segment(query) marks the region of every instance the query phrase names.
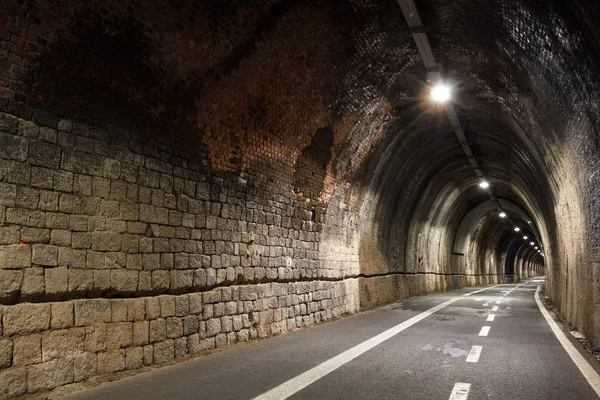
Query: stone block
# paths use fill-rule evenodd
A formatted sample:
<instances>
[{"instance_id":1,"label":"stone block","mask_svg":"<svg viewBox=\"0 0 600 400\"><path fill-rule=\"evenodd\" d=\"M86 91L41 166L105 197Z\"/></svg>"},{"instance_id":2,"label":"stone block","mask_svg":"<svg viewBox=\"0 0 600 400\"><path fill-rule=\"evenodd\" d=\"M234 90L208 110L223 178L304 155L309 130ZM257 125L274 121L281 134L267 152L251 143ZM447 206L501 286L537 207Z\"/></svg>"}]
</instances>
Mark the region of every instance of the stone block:
<instances>
[{"instance_id":1,"label":"stone block","mask_svg":"<svg viewBox=\"0 0 600 400\"><path fill-rule=\"evenodd\" d=\"M112 373L124 370L126 367L126 361L125 356L126 354L124 349L117 350L98 353L97 366L97 370L99 375L105 374Z\"/></svg>"},{"instance_id":2,"label":"stone block","mask_svg":"<svg viewBox=\"0 0 600 400\"><path fill-rule=\"evenodd\" d=\"M160 269L160 254L156 253L146 253L142 255L142 261L143 269L146 270L156 270Z\"/></svg>"},{"instance_id":3,"label":"stone block","mask_svg":"<svg viewBox=\"0 0 600 400\"><path fill-rule=\"evenodd\" d=\"M158 298L156 297L148 297L150 298L146 298L146 319L150 320L152 319L156 319L160 317L160 303Z\"/></svg>"},{"instance_id":4,"label":"stone block","mask_svg":"<svg viewBox=\"0 0 600 400\"><path fill-rule=\"evenodd\" d=\"M73 359L74 365L74 381L77 382L88 379L97 374L97 355L94 353L84 353L78 355Z\"/></svg>"},{"instance_id":5,"label":"stone block","mask_svg":"<svg viewBox=\"0 0 600 400\"><path fill-rule=\"evenodd\" d=\"M145 299L141 298L137 298L133 299L129 299L127 302L127 321L141 321L145 319Z\"/></svg>"},{"instance_id":6,"label":"stone block","mask_svg":"<svg viewBox=\"0 0 600 400\"><path fill-rule=\"evenodd\" d=\"M95 352L102 351L106 350L106 345L107 335L106 324L96 324L98 325L89 326L85 328L85 352Z\"/></svg>"},{"instance_id":7,"label":"stone block","mask_svg":"<svg viewBox=\"0 0 600 400\"><path fill-rule=\"evenodd\" d=\"M41 363L42 361L42 355L41 334L32 334L34 335L21 336L15 337L14 341L13 356L13 365L18 367Z\"/></svg>"},{"instance_id":8,"label":"stone block","mask_svg":"<svg viewBox=\"0 0 600 400\"><path fill-rule=\"evenodd\" d=\"M23 227L21 231L21 242L29 244L48 244L50 241L50 230L46 229L27 227Z\"/></svg>"},{"instance_id":9,"label":"stone block","mask_svg":"<svg viewBox=\"0 0 600 400\"><path fill-rule=\"evenodd\" d=\"M13 342L8 339L0 339L0 369L10 367L12 363L13 355Z\"/></svg>"},{"instance_id":10,"label":"stone block","mask_svg":"<svg viewBox=\"0 0 600 400\"><path fill-rule=\"evenodd\" d=\"M186 337L182 337L180 338L174 339L174 352L175 358L179 358L184 357L187 353L187 339Z\"/></svg>"},{"instance_id":11,"label":"stone block","mask_svg":"<svg viewBox=\"0 0 600 400\"><path fill-rule=\"evenodd\" d=\"M159 302L160 303L161 317L164 318L172 316L175 316L175 296L164 295L162 296L158 296Z\"/></svg>"},{"instance_id":12,"label":"stone block","mask_svg":"<svg viewBox=\"0 0 600 400\"><path fill-rule=\"evenodd\" d=\"M66 292L68 288L68 271L67 267L58 267L54 268L45 268L44 270L45 292L48 294L61 294Z\"/></svg>"},{"instance_id":13,"label":"stone block","mask_svg":"<svg viewBox=\"0 0 600 400\"><path fill-rule=\"evenodd\" d=\"M60 164L61 156L61 147L57 145L46 143L39 141L35 141L31 143L29 150L29 156L28 161L33 165L54 169L58 169Z\"/></svg>"},{"instance_id":14,"label":"stone block","mask_svg":"<svg viewBox=\"0 0 600 400\"><path fill-rule=\"evenodd\" d=\"M175 317L167 317L166 320L166 332L168 338L178 338L183 336L183 323L181 318Z\"/></svg>"},{"instance_id":15,"label":"stone block","mask_svg":"<svg viewBox=\"0 0 600 400\"><path fill-rule=\"evenodd\" d=\"M189 315L183 318L183 334L187 336L193 334L198 333L199 325L198 315Z\"/></svg>"},{"instance_id":16,"label":"stone block","mask_svg":"<svg viewBox=\"0 0 600 400\"><path fill-rule=\"evenodd\" d=\"M170 280L169 271L159 270L155 270L157 271L152 271L151 281L152 289L155 290L164 290L169 289L170 285Z\"/></svg>"},{"instance_id":17,"label":"stone block","mask_svg":"<svg viewBox=\"0 0 600 400\"><path fill-rule=\"evenodd\" d=\"M132 344L133 334L133 323L127 322L122 322L118 323L112 323L107 325L107 350L113 350L129 346Z\"/></svg>"},{"instance_id":18,"label":"stone block","mask_svg":"<svg viewBox=\"0 0 600 400\"><path fill-rule=\"evenodd\" d=\"M0 246L0 269L18 269L31 267L31 255L32 251L31 246L25 245L7 245L5 246Z\"/></svg>"},{"instance_id":19,"label":"stone block","mask_svg":"<svg viewBox=\"0 0 600 400\"><path fill-rule=\"evenodd\" d=\"M26 161L28 154L28 142L26 139L6 133L0 131L0 158L22 162Z\"/></svg>"},{"instance_id":20,"label":"stone block","mask_svg":"<svg viewBox=\"0 0 600 400\"><path fill-rule=\"evenodd\" d=\"M22 286L24 273L22 270L8 270L0 269L0 299L4 297L9 297L14 294L20 291Z\"/></svg>"},{"instance_id":21,"label":"stone block","mask_svg":"<svg viewBox=\"0 0 600 400\"><path fill-rule=\"evenodd\" d=\"M43 268L39 267L34 267L32 268L28 268L24 270L23 284L21 289L21 293L25 298L45 293L44 272Z\"/></svg>"},{"instance_id":22,"label":"stone block","mask_svg":"<svg viewBox=\"0 0 600 400\"><path fill-rule=\"evenodd\" d=\"M110 271L108 270L94 270L94 289L97 290L108 290L110 287Z\"/></svg>"},{"instance_id":23,"label":"stone block","mask_svg":"<svg viewBox=\"0 0 600 400\"><path fill-rule=\"evenodd\" d=\"M69 269L68 288L69 292L86 292L92 290L94 282L93 270L81 269Z\"/></svg>"},{"instance_id":24,"label":"stone block","mask_svg":"<svg viewBox=\"0 0 600 400\"><path fill-rule=\"evenodd\" d=\"M170 270L170 288L175 290L180 289L188 289L193 287L193 283L194 273L192 270Z\"/></svg>"},{"instance_id":25,"label":"stone block","mask_svg":"<svg viewBox=\"0 0 600 400\"><path fill-rule=\"evenodd\" d=\"M43 244L35 244L31 247L33 248L32 255L32 260L33 264L41 265L46 266L58 266L58 249L56 246Z\"/></svg>"},{"instance_id":26,"label":"stone block","mask_svg":"<svg viewBox=\"0 0 600 400\"><path fill-rule=\"evenodd\" d=\"M73 360L60 359L56 359L51 361L29 367L27 375L28 387L28 392L32 393L43 390L48 390L60 386L68 384L73 382Z\"/></svg>"},{"instance_id":27,"label":"stone block","mask_svg":"<svg viewBox=\"0 0 600 400\"><path fill-rule=\"evenodd\" d=\"M200 293L193 293L188 295L189 309L189 313L194 314L201 314L202 312L202 294Z\"/></svg>"},{"instance_id":28,"label":"stone block","mask_svg":"<svg viewBox=\"0 0 600 400\"><path fill-rule=\"evenodd\" d=\"M52 329L58 329L69 328L73 326L74 322L74 308L72 302L63 302L59 303L51 303L51 321L50 325Z\"/></svg>"},{"instance_id":29,"label":"stone block","mask_svg":"<svg viewBox=\"0 0 600 400\"><path fill-rule=\"evenodd\" d=\"M153 344L154 350L153 349L154 357L154 363L158 364L165 363L173 360L175 355L174 348L174 342L171 338L163 341Z\"/></svg>"},{"instance_id":30,"label":"stone block","mask_svg":"<svg viewBox=\"0 0 600 400\"><path fill-rule=\"evenodd\" d=\"M65 230L53 229L51 233L50 243L57 246L71 246L72 236L72 235L71 231Z\"/></svg>"},{"instance_id":31,"label":"stone block","mask_svg":"<svg viewBox=\"0 0 600 400\"><path fill-rule=\"evenodd\" d=\"M2 383L0 386L0 399L10 399L24 394L27 390L27 372L26 368L10 368L6 370L0 370L0 382Z\"/></svg>"},{"instance_id":32,"label":"stone block","mask_svg":"<svg viewBox=\"0 0 600 400\"><path fill-rule=\"evenodd\" d=\"M221 333L221 322L220 318L212 318L206 321L206 336L209 337L213 337L220 333Z\"/></svg>"},{"instance_id":33,"label":"stone block","mask_svg":"<svg viewBox=\"0 0 600 400\"><path fill-rule=\"evenodd\" d=\"M167 336L166 333L166 323L165 319L161 318L154 320L150 321L149 328L149 339L151 343L157 342L165 340Z\"/></svg>"},{"instance_id":34,"label":"stone block","mask_svg":"<svg viewBox=\"0 0 600 400\"><path fill-rule=\"evenodd\" d=\"M0 245L19 244L20 238L20 226L8 226L6 227L0 227Z\"/></svg>"},{"instance_id":35,"label":"stone block","mask_svg":"<svg viewBox=\"0 0 600 400\"><path fill-rule=\"evenodd\" d=\"M48 329L50 325L50 317L51 313L49 304L39 304L23 303L15 305L4 307L3 316L3 320L4 334L9 336L16 335L20 335L42 331Z\"/></svg>"},{"instance_id":36,"label":"stone block","mask_svg":"<svg viewBox=\"0 0 600 400\"><path fill-rule=\"evenodd\" d=\"M137 321L133 323L133 345L136 346L145 345L149 343L149 325L150 325L149 321Z\"/></svg>"},{"instance_id":37,"label":"stone block","mask_svg":"<svg viewBox=\"0 0 600 400\"><path fill-rule=\"evenodd\" d=\"M145 345L147 346L143 346L144 360L143 359L144 365L150 365L152 364L154 360L153 355L153 345Z\"/></svg>"},{"instance_id":38,"label":"stone block","mask_svg":"<svg viewBox=\"0 0 600 400\"><path fill-rule=\"evenodd\" d=\"M111 270L111 287L118 291L125 292L134 292L137 290L138 282L138 271L134 271L121 269L122 270Z\"/></svg>"},{"instance_id":39,"label":"stone block","mask_svg":"<svg viewBox=\"0 0 600 400\"><path fill-rule=\"evenodd\" d=\"M58 254L58 265L68 267L80 269L85 267L86 263L86 255L85 251L81 250L76 250L71 248L65 247L60 247Z\"/></svg>"},{"instance_id":40,"label":"stone block","mask_svg":"<svg viewBox=\"0 0 600 400\"><path fill-rule=\"evenodd\" d=\"M133 369L138 369L144 366L144 351L142 347L130 347L126 349L126 367L128 370Z\"/></svg>"},{"instance_id":41,"label":"stone block","mask_svg":"<svg viewBox=\"0 0 600 400\"><path fill-rule=\"evenodd\" d=\"M106 323L111 321L111 308L110 301L105 299L88 299L84 300L75 301L75 325L82 326L92 325L98 323Z\"/></svg>"},{"instance_id":42,"label":"stone block","mask_svg":"<svg viewBox=\"0 0 600 400\"><path fill-rule=\"evenodd\" d=\"M121 234L113 232L92 232L92 250L101 251L121 251Z\"/></svg>"},{"instance_id":43,"label":"stone block","mask_svg":"<svg viewBox=\"0 0 600 400\"><path fill-rule=\"evenodd\" d=\"M44 362L54 359L65 358L71 358L85 351L85 346L86 328L71 328L69 329L65 329L47 332L42 335L42 357Z\"/></svg>"}]
</instances>

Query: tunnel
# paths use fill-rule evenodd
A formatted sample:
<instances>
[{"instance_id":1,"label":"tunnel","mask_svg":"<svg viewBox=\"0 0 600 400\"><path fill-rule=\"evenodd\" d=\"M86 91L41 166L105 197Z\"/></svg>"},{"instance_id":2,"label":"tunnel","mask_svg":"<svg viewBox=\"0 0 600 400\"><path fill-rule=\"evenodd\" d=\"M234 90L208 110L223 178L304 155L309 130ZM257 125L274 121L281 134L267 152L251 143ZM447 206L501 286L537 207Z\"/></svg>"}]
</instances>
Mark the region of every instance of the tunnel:
<instances>
[{"instance_id":1,"label":"tunnel","mask_svg":"<svg viewBox=\"0 0 600 400\"><path fill-rule=\"evenodd\" d=\"M213 351L305 330L420 296L442 296L472 287L521 284L544 278L541 292L560 320L581 334L592 349L600 347L600 33L600 3L593 0L253 0L153 0L148 2L95 0L2 0L0 24L0 399L46 392L116 374L174 363ZM439 89L447 99L431 97Z\"/></svg>"}]
</instances>

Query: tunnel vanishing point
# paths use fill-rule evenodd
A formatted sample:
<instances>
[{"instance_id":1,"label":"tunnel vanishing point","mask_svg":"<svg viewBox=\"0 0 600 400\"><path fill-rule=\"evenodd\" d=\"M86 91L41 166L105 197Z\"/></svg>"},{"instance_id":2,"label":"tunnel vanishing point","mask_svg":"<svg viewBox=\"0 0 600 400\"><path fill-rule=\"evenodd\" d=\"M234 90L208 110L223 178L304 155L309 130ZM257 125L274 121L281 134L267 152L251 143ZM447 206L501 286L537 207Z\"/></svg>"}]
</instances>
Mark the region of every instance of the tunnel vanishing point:
<instances>
[{"instance_id":1,"label":"tunnel vanishing point","mask_svg":"<svg viewBox=\"0 0 600 400\"><path fill-rule=\"evenodd\" d=\"M277 335L417 295L476 285L510 282L545 274L545 291L562 318L584 334L594 346L600 346L600 32L600 3L593 0L333 0L157 0L149 2L92 0L2 0L0 22L0 399L43 391L106 374L158 364L232 344ZM451 98L443 104L430 98L433 86L444 83Z\"/></svg>"}]
</instances>

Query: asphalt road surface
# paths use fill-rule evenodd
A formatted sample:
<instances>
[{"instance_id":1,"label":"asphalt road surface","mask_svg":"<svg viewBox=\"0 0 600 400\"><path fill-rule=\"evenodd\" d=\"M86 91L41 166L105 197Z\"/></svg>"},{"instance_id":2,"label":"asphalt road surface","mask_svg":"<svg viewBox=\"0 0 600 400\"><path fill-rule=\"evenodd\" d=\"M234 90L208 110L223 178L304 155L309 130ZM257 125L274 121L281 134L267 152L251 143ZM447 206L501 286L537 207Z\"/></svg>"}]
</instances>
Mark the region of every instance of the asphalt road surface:
<instances>
[{"instance_id":1,"label":"asphalt road surface","mask_svg":"<svg viewBox=\"0 0 600 400\"><path fill-rule=\"evenodd\" d=\"M66 396L70 400L105 399L170 399L252 399L263 400L286 399L448 399L453 400L476 399L599 399L593 381L598 382L598 363L584 351L577 354L588 360L589 381L557 338L536 304L535 293L543 279L534 279L518 284L470 288L409 299L375 310L294 333L246 345L102 385ZM573 338L566 338L577 347L581 347Z\"/></svg>"}]
</instances>

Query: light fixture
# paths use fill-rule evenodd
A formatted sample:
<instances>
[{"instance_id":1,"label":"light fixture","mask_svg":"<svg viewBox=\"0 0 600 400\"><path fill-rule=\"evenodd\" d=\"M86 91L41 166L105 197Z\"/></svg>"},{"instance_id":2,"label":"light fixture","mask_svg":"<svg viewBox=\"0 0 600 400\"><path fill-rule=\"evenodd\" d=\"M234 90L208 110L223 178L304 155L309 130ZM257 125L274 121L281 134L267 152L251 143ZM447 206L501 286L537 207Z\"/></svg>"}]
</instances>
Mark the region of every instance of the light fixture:
<instances>
[{"instance_id":1,"label":"light fixture","mask_svg":"<svg viewBox=\"0 0 600 400\"><path fill-rule=\"evenodd\" d=\"M533 246L534 246L535 243L534 242L530 242L530 245Z\"/></svg>"},{"instance_id":2,"label":"light fixture","mask_svg":"<svg viewBox=\"0 0 600 400\"><path fill-rule=\"evenodd\" d=\"M434 86L432 90L431 91L431 96L433 100L439 103L444 103L450 100L451 94L450 96L450 91L449 87L443 84L439 84L435 86Z\"/></svg>"},{"instance_id":3,"label":"light fixture","mask_svg":"<svg viewBox=\"0 0 600 400\"><path fill-rule=\"evenodd\" d=\"M528 238L528 236L523 236L523 240L527 240Z\"/></svg>"},{"instance_id":4,"label":"light fixture","mask_svg":"<svg viewBox=\"0 0 600 400\"><path fill-rule=\"evenodd\" d=\"M485 189L486 189L490 186L489 182L488 182L484 180L483 180L479 183L479 187Z\"/></svg>"},{"instance_id":5,"label":"light fixture","mask_svg":"<svg viewBox=\"0 0 600 400\"><path fill-rule=\"evenodd\" d=\"M538 250L540 249L536 246L535 249Z\"/></svg>"},{"instance_id":6,"label":"light fixture","mask_svg":"<svg viewBox=\"0 0 600 400\"><path fill-rule=\"evenodd\" d=\"M520 230L520 228L519 227L515 227L514 230L515 232L519 232Z\"/></svg>"},{"instance_id":7,"label":"light fixture","mask_svg":"<svg viewBox=\"0 0 600 400\"><path fill-rule=\"evenodd\" d=\"M506 217L506 213L502 212L499 214L500 219L501 218L505 218Z\"/></svg>"}]
</instances>

